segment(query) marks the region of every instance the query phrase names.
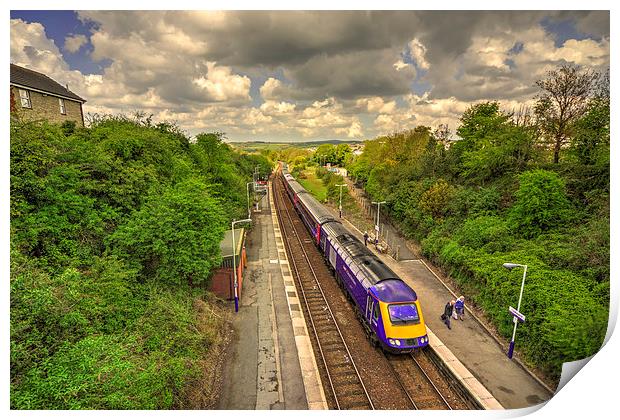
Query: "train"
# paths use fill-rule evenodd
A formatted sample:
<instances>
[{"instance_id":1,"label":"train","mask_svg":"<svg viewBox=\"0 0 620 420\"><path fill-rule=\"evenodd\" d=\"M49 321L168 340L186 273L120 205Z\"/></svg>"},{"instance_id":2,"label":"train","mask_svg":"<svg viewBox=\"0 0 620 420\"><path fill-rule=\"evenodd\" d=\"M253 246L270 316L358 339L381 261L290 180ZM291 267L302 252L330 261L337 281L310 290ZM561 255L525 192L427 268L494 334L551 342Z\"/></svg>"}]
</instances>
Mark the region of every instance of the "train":
<instances>
[{"instance_id":1,"label":"train","mask_svg":"<svg viewBox=\"0 0 620 420\"><path fill-rule=\"evenodd\" d=\"M408 353L428 345L428 336L417 293L375 255L317 200L290 174L286 163L280 163L286 193L324 258L339 284L353 303L362 324L371 343L390 353Z\"/></svg>"}]
</instances>

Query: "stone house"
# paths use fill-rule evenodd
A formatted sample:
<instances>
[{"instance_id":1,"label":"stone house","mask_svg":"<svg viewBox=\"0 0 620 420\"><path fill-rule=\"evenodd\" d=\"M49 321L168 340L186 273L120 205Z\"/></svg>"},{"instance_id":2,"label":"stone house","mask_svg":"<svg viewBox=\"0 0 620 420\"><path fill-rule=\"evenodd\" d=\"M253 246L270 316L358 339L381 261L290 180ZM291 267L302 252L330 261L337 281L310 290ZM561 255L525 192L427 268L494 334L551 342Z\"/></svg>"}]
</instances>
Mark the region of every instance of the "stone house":
<instances>
[{"instance_id":1,"label":"stone house","mask_svg":"<svg viewBox=\"0 0 620 420\"><path fill-rule=\"evenodd\" d=\"M10 112L28 120L37 120L44 119L54 123L61 123L65 121L75 121L77 126L84 127L84 119L82 105L87 101L44 74L10 63Z\"/></svg>"}]
</instances>

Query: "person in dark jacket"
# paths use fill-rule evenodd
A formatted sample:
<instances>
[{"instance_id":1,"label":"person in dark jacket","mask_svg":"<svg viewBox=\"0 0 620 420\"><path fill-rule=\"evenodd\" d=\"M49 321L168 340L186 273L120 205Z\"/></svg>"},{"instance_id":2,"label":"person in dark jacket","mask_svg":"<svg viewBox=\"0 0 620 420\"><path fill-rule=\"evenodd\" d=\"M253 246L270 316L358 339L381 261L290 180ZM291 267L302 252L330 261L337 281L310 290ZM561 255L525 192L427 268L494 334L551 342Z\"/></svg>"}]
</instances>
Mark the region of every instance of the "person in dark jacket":
<instances>
[{"instance_id":1,"label":"person in dark jacket","mask_svg":"<svg viewBox=\"0 0 620 420\"><path fill-rule=\"evenodd\" d=\"M452 315L454 308L455 300L450 300L446 305L444 309L444 313L440 316L448 328L449 329L451 329L450 323L450 319Z\"/></svg>"},{"instance_id":2,"label":"person in dark jacket","mask_svg":"<svg viewBox=\"0 0 620 420\"><path fill-rule=\"evenodd\" d=\"M364 243L366 247L367 245L367 244L369 236L367 232L364 232Z\"/></svg>"}]
</instances>

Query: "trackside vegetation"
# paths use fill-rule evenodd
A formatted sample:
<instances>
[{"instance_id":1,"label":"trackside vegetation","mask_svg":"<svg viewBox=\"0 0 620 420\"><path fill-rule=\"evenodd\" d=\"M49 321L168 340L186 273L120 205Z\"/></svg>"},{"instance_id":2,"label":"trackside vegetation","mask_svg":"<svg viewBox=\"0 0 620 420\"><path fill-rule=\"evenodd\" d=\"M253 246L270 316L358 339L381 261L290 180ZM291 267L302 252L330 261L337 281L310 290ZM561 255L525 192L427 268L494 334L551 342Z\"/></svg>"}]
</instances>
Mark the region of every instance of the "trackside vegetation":
<instances>
[{"instance_id":1,"label":"trackside vegetation","mask_svg":"<svg viewBox=\"0 0 620 420\"><path fill-rule=\"evenodd\" d=\"M472 105L462 116L454 137L444 125L435 130L423 126L366 141L364 151L359 157L347 160L349 175L363 186L372 199L387 201L386 212L408 237L420 243L423 254L449 272L461 288L482 308L504 337L511 338L512 318L507 311L509 304L516 307L523 271L508 271L501 266L506 262L528 264L528 270L521 310L528 318L517 330L517 348L528 363L540 368L554 378L559 378L562 363L590 356L600 348L607 330L610 273L609 172L609 78L586 71L564 67L549 73L548 79L537 84L541 88L535 113L503 111L499 102L486 102ZM590 84L585 88L571 90L586 96L579 100L580 108L571 110L572 119L559 119L567 113L554 110L558 84L571 87L571 83Z\"/></svg>"},{"instance_id":2,"label":"trackside vegetation","mask_svg":"<svg viewBox=\"0 0 620 420\"><path fill-rule=\"evenodd\" d=\"M10 381L12 409L136 409L209 408L213 402L213 362L222 349L226 310L206 289L212 269L220 264L219 243L232 218L244 217L246 210L246 185L257 165L263 174L270 172L270 163L264 156L237 152L225 143L223 133L200 133L193 141L173 124L153 122L139 114L135 117L111 116L96 118L87 129L11 119L11 176Z\"/></svg>"}]
</instances>

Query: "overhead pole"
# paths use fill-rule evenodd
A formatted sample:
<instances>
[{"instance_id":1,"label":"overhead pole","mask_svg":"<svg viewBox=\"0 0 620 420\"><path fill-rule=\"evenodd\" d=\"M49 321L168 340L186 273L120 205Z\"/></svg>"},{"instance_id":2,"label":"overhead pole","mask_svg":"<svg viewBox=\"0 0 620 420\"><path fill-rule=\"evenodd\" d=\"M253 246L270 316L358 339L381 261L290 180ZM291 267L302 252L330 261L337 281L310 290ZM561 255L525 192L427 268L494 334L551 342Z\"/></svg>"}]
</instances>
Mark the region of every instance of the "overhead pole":
<instances>
[{"instance_id":1,"label":"overhead pole","mask_svg":"<svg viewBox=\"0 0 620 420\"><path fill-rule=\"evenodd\" d=\"M336 186L338 186L340 190L339 197L339 217L342 218L342 187L347 186L347 184L336 184Z\"/></svg>"}]
</instances>

